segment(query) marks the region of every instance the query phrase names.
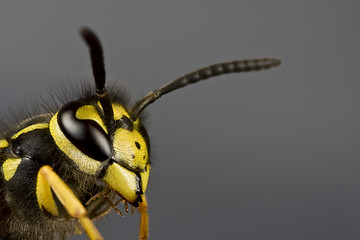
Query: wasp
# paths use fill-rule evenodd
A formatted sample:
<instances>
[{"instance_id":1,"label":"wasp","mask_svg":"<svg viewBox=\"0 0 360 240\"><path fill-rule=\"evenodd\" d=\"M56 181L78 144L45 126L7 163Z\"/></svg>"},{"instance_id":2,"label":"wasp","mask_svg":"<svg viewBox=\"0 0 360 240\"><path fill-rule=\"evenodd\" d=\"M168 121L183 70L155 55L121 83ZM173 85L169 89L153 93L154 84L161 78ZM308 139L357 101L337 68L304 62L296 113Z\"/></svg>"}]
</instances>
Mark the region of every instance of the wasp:
<instances>
[{"instance_id":1,"label":"wasp","mask_svg":"<svg viewBox=\"0 0 360 240\"><path fill-rule=\"evenodd\" d=\"M122 202L128 212L128 206L138 209L140 216L139 239L148 239L149 227L148 205L145 195L151 167L151 147L149 137L143 122L145 118L143 110L162 96L177 89L221 74L256 71L279 66L282 62L275 58L266 58L232 61L211 65L184 75L162 87L151 92L132 104L121 86L114 84L107 87L102 46L94 31L84 28L79 32L89 49L95 87L87 86L75 87L71 83L66 91L51 95L51 101L44 101L41 107L35 113L29 112L26 117L9 120L9 124L3 127L0 136L0 238L8 240L29 239L67 239L76 233L84 231L90 239L103 239L93 222L96 218L101 218L113 209L120 213L116 206Z\"/></svg>"}]
</instances>

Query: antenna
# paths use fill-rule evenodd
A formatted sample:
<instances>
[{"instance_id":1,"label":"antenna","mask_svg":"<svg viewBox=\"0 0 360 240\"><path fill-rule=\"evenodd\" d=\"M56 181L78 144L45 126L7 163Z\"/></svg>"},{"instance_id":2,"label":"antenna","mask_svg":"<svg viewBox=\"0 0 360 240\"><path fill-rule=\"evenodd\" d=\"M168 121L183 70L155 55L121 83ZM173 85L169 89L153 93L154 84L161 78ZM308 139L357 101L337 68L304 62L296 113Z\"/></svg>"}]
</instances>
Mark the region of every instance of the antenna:
<instances>
[{"instance_id":1,"label":"antenna","mask_svg":"<svg viewBox=\"0 0 360 240\"><path fill-rule=\"evenodd\" d=\"M132 110L132 120L135 121L138 117L142 110L155 101L163 95L168 93L172 91L190 84L216 76L229 73L247 72L263 70L281 65L281 60L274 58L262 58L260 59L250 59L227 62L212 65L205 67L184 75L181 77L169 83L161 88L149 93L144 97L136 103Z\"/></svg>"},{"instance_id":2,"label":"antenna","mask_svg":"<svg viewBox=\"0 0 360 240\"><path fill-rule=\"evenodd\" d=\"M91 29L87 28L83 28L79 31L81 36L87 45L90 51L90 55L93 74L96 86L96 96L99 100L104 111L106 121L110 123L114 122L113 115L113 111L111 103L109 99L108 93L105 87L106 77L105 69L104 64L104 60L102 47L99 39L96 35Z\"/></svg>"}]
</instances>

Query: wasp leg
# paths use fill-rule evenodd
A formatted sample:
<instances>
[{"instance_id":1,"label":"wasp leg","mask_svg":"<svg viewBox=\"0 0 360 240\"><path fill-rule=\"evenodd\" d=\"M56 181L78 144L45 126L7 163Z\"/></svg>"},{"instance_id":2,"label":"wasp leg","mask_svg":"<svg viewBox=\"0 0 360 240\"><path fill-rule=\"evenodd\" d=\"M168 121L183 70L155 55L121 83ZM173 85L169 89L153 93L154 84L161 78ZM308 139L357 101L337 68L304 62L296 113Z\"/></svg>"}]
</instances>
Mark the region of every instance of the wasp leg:
<instances>
[{"instance_id":1,"label":"wasp leg","mask_svg":"<svg viewBox=\"0 0 360 240\"><path fill-rule=\"evenodd\" d=\"M142 199L143 201L139 203L138 210L141 216L140 225L139 240L148 240L149 230L149 218L147 210L148 210L148 206L145 195Z\"/></svg>"},{"instance_id":2,"label":"wasp leg","mask_svg":"<svg viewBox=\"0 0 360 240\"><path fill-rule=\"evenodd\" d=\"M90 219L86 216L87 214L86 210L84 207L72 191L66 184L53 170L50 166L42 166L39 172L47 181L62 204L66 209L71 216L78 219L80 223L91 240L104 240L100 234Z\"/></svg>"}]
</instances>

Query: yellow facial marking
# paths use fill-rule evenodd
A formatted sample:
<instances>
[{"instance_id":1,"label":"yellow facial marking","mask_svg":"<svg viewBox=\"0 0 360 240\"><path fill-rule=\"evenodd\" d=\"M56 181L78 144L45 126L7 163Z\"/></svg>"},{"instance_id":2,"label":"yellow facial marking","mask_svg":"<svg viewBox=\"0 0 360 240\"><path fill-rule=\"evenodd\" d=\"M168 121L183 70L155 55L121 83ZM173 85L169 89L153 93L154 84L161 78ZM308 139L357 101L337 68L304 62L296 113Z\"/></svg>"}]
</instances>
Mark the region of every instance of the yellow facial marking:
<instances>
[{"instance_id":1,"label":"yellow facial marking","mask_svg":"<svg viewBox=\"0 0 360 240\"><path fill-rule=\"evenodd\" d=\"M50 121L49 127L51 135L59 148L64 153L71 159L72 159L79 168L82 171L89 174L94 175L100 166L101 162L94 160L96 159L91 158L86 155L72 144L66 137L62 132L58 124L57 119L57 112L52 118Z\"/></svg>"},{"instance_id":2,"label":"yellow facial marking","mask_svg":"<svg viewBox=\"0 0 360 240\"><path fill-rule=\"evenodd\" d=\"M12 139L16 139L17 138L22 134L29 132L36 129L44 129L48 128L48 124L46 123L38 123L36 124L31 125L27 127L26 127L18 132L16 134L12 136Z\"/></svg>"},{"instance_id":3,"label":"yellow facial marking","mask_svg":"<svg viewBox=\"0 0 360 240\"><path fill-rule=\"evenodd\" d=\"M137 184L136 179L137 177L135 173L130 171L116 163L113 163L113 164L109 166L105 175L103 179L109 186L112 189L116 191L127 201L131 203L135 202L137 198L136 194L137 188Z\"/></svg>"},{"instance_id":4,"label":"yellow facial marking","mask_svg":"<svg viewBox=\"0 0 360 240\"><path fill-rule=\"evenodd\" d=\"M1 139L0 142L0 148L5 148L9 146L9 144L7 140L3 139Z\"/></svg>"},{"instance_id":5,"label":"yellow facial marking","mask_svg":"<svg viewBox=\"0 0 360 240\"><path fill-rule=\"evenodd\" d=\"M98 112L94 106L90 105L85 105L81 107L76 111L76 118L79 119L90 119L96 121L103 129L107 134L107 130Z\"/></svg>"},{"instance_id":6,"label":"yellow facial marking","mask_svg":"<svg viewBox=\"0 0 360 240\"><path fill-rule=\"evenodd\" d=\"M51 214L55 216L59 215L59 212L53 197L51 190L51 188L45 177L39 172L37 178L36 191L37 201L41 210L45 209Z\"/></svg>"},{"instance_id":7,"label":"yellow facial marking","mask_svg":"<svg viewBox=\"0 0 360 240\"><path fill-rule=\"evenodd\" d=\"M117 103L114 103L113 105L112 103L114 115L114 120L118 120L124 115L129 118L130 118L129 114L128 113L122 105Z\"/></svg>"},{"instance_id":8,"label":"yellow facial marking","mask_svg":"<svg viewBox=\"0 0 360 240\"><path fill-rule=\"evenodd\" d=\"M101 108L102 109L103 109L101 104L100 101L97 101L97 106Z\"/></svg>"},{"instance_id":9,"label":"yellow facial marking","mask_svg":"<svg viewBox=\"0 0 360 240\"><path fill-rule=\"evenodd\" d=\"M130 118L130 115L122 105L117 103L112 103L114 115L114 120L120 120L123 115L127 117L128 118ZM134 128L137 128L139 124L139 119L136 119L134 123Z\"/></svg>"},{"instance_id":10,"label":"yellow facial marking","mask_svg":"<svg viewBox=\"0 0 360 240\"><path fill-rule=\"evenodd\" d=\"M129 131L125 129L120 128L116 130L114 137L114 141L115 159L124 162L131 168L139 169L144 170L149 158L147 146L145 141L141 134L137 130Z\"/></svg>"},{"instance_id":11,"label":"yellow facial marking","mask_svg":"<svg viewBox=\"0 0 360 240\"><path fill-rule=\"evenodd\" d=\"M21 162L21 158L10 158L5 161L2 166L5 180L8 181L13 177L18 167Z\"/></svg>"}]
</instances>

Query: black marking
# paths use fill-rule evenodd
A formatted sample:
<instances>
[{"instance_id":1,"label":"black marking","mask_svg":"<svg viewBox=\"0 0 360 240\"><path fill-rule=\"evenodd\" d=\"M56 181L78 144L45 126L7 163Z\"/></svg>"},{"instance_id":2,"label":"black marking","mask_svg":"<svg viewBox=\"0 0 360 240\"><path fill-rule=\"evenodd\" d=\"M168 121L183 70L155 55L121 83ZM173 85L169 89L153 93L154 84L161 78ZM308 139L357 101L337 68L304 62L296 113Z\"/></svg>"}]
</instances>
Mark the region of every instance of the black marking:
<instances>
[{"instance_id":1,"label":"black marking","mask_svg":"<svg viewBox=\"0 0 360 240\"><path fill-rule=\"evenodd\" d=\"M120 118L120 119L116 121L116 128L121 128L125 129L129 131L133 131L133 123L129 118L124 115Z\"/></svg>"},{"instance_id":2,"label":"black marking","mask_svg":"<svg viewBox=\"0 0 360 240\"><path fill-rule=\"evenodd\" d=\"M24 154L23 149L21 145L14 145L13 147L12 145L12 150L15 155L19 156L23 156Z\"/></svg>"},{"instance_id":3,"label":"black marking","mask_svg":"<svg viewBox=\"0 0 360 240\"><path fill-rule=\"evenodd\" d=\"M137 198L137 202L136 200L137 204L139 202L143 202L142 197L142 196L144 193L142 190L142 182L140 173L136 173L136 178L137 188L136 192Z\"/></svg>"},{"instance_id":4,"label":"black marking","mask_svg":"<svg viewBox=\"0 0 360 240\"><path fill-rule=\"evenodd\" d=\"M139 142L135 141L135 145L140 151L141 148L141 144L140 146Z\"/></svg>"},{"instance_id":5,"label":"black marking","mask_svg":"<svg viewBox=\"0 0 360 240\"><path fill-rule=\"evenodd\" d=\"M111 158L109 159L108 159L102 162L100 167L99 168L96 173L96 176L100 179L102 179L105 175L109 166L115 161Z\"/></svg>"}]
</instances>

